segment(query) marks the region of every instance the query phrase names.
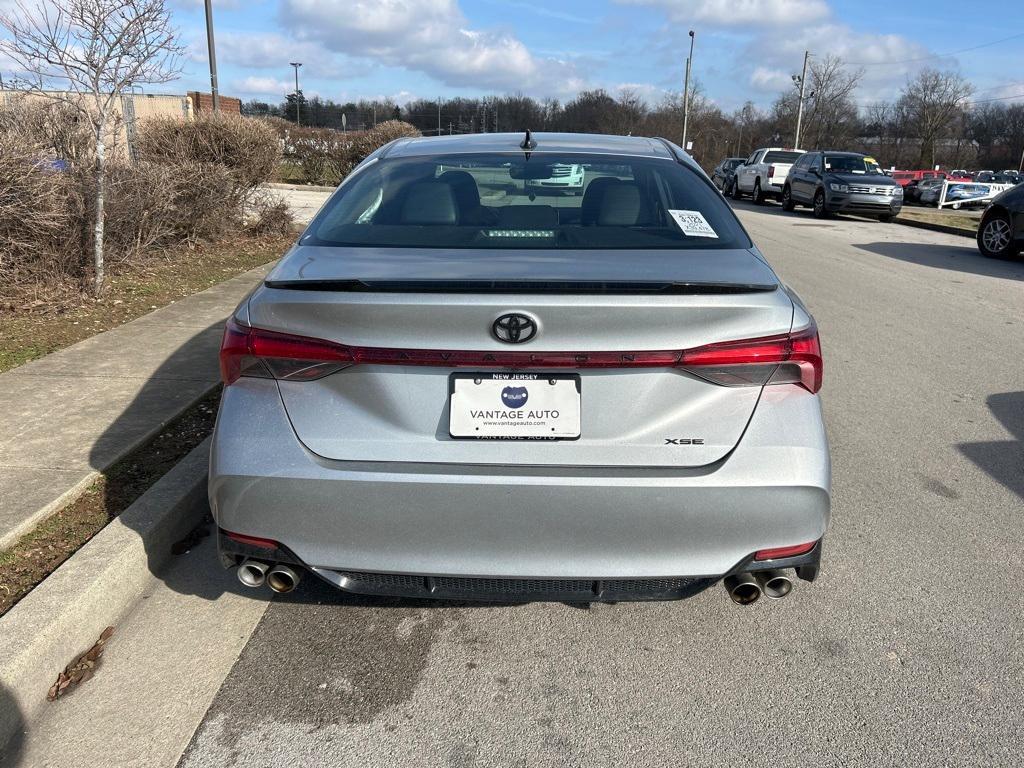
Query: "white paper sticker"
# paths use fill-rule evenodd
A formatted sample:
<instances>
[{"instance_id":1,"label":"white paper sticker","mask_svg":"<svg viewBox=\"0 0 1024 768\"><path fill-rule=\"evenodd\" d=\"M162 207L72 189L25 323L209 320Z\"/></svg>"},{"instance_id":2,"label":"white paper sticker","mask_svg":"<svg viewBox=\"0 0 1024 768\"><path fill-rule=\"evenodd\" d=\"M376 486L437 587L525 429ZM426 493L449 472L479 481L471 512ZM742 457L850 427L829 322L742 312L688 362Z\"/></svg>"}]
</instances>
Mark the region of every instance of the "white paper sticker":
<instances>
[{"instance_id":1,"label":"white paper sticker","mask_svg":"<svg viewBox=\"0 0 1024 768\"><path fill-rule=\"evenodd\" d=\"M683 232L689 236L693 236L713 238L717 239L719 237L704 217L701 212L689 210L671 210L670 208L669 213Z\"/></svg>"}]
</instances>

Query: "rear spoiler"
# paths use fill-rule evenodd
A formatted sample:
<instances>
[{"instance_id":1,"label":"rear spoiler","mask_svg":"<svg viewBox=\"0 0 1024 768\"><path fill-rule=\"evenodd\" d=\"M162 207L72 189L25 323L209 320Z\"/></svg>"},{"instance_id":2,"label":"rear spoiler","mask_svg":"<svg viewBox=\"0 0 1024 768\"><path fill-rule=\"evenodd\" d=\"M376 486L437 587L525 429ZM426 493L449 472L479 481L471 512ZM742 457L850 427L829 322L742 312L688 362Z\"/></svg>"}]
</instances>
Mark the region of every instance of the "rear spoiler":
<instances>
[{"instance_id":1,"label":"rear spoiler","mask_svg":"<svg viewBox=\"0 0 1024 768\"><path fill-rule=\"evenodd\" d=\"M265 280L267 288L309 291L395 293L528 294L613 295L669 295L738 294L776 291L778 284L715 282L604 281L570 281L404 280L310 279L300 280Z\"/></svg>"}]
</instances>

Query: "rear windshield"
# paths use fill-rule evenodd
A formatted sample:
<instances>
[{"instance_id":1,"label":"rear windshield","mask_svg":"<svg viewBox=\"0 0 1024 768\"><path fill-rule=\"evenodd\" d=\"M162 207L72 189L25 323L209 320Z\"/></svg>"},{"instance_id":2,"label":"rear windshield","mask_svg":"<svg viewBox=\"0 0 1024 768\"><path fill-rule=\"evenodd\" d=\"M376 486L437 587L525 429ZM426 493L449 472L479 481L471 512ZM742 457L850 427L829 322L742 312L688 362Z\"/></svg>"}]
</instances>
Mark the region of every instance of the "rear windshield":
<instances>
[{"instance_id":1,"label":"rear windshield","mask_svg":"<svg viewBox=\"0 0 1024 768\"><path fill-rule=\"evenodd\" d=\"M779 151L773 151L766 153L763 163L793 163L802 156L803 153L799 152Z\"/></svg>"},{"instance_id":2,"label":"rear windshield","mask_svg":"<svg viewBox=\"0 0 1024 768\"><path fill-rule=\"evenodd\" d=\"M303 236L302 244L347 246L512 249L669 249L748 248L751 244L722 195L694 170L670 160L599 155L533 153L529 158L521 153L386 158L364 167L331 198Z\"/></svg>"}]
</instances>

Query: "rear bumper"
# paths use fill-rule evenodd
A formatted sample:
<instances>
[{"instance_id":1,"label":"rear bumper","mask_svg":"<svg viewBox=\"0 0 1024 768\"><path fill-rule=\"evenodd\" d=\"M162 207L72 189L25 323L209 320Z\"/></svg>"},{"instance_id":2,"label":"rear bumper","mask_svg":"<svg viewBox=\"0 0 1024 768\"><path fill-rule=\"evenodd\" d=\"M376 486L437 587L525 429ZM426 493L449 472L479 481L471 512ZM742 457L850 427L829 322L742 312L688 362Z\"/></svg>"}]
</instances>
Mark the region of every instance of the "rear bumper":
<instances>
[{"instance_id":1,"label":"rear bumper","mask_svg":"<svg viewBox=\"0 0 1024 768\"><path fill-rule=\"evenodd\" d=\"M598 581L644 579L715 580L749 560L755 550L819 540L828 526L830 503L829 456L818 398L795 386L768 386L739 446L726 459L695 470L366 463L329 461L310 453L295 437L273 380L244 379L225 390L212 448L209 491L211 507L220 528L280 542L300 562L343 588L366 591L358 582L371 582L338 573L410 575L424 578ZM683 593L703 585L678 584Z\"/></svg>"}]
</instances>

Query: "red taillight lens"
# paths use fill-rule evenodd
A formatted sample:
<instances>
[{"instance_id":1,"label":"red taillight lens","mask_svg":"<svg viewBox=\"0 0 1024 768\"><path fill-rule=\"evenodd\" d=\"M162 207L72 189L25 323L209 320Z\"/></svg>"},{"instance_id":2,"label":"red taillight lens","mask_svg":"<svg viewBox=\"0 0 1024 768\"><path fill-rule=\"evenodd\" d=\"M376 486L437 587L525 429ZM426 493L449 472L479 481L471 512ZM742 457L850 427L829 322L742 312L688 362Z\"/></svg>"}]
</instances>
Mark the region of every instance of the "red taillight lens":
<instances>
[{"instance_id":1,"label":"red taillight lens","mask_svg":"<svg viewBox=\"0 0 1024 768\"><path fill-rule=\"evenodd\" d=\"M221 529L221 533L233 541L250 546L264 549L273 550L279 548L279 543L273 540L246 535Z\"/></svg>"},{"instance_id":2,"label":"red taillight lens","mask_svg":"<svg viewBox=\"0 0 1024 768\"><path fill-rule=\"evenodd\" d=\"M808 543L784 547L761 550L756 552L754 557L755 561L773 560L796 556L808 553L816 546L817 542L813 541Z\"/></svg>"},{"instance_id":3,"label":"red taillight lens","mask_svg":"<svg viewBox=\"0 0 1024 768\"><path fill-rule=\"evenodd\" d=\"M775 169L774 166L770 166L768 170L768 178L773 178L775 173Z\"/></svg>"},{"instance_id":4,"label":"red taillight lens","mask_svg":"<svg viewBox=\"0 0 1024 768\"><path fill-rule=\"evenodd\" d=\"M823 366L817 329L812 325L791 334L756 339L717 343L683 352L680 365L695 374L726 386L797 383L813 393L819 392L822 384Z\"/></svg>"},{"instance_id":5,"label":"red taillight lens","mask_svg":"<svg viewBox=\"0 0 1024 768\"><path fill-rule=\"evenodd\" d=\"M310 380L319 378L354 363L352 353L347 347L327 341L243 326L231 318L226 325L220 353L220 363L222 378L225 385L233 384L241 375L292 380Z\"/></svg>"},{"instance_id":6,"label":"red taillight lens","mask_svg":"<svg viewBox=\"0 0 1024 768\"><path fill-rule=\"evenodd\" d=\"M798 383L813 393L819 391L822 381L822 363L817 331L813 325L796 333L755 339L718 343L683 351L602 352L493 352L353 347L328 341L242 326L232 318L226 325L220 355L222 378L226 386L245 376L301 381L317 379L353 364L494 368L660 368L681 367L700 377L724 386L758 386L766 384Z\"/></svg>"}]
</instances>

